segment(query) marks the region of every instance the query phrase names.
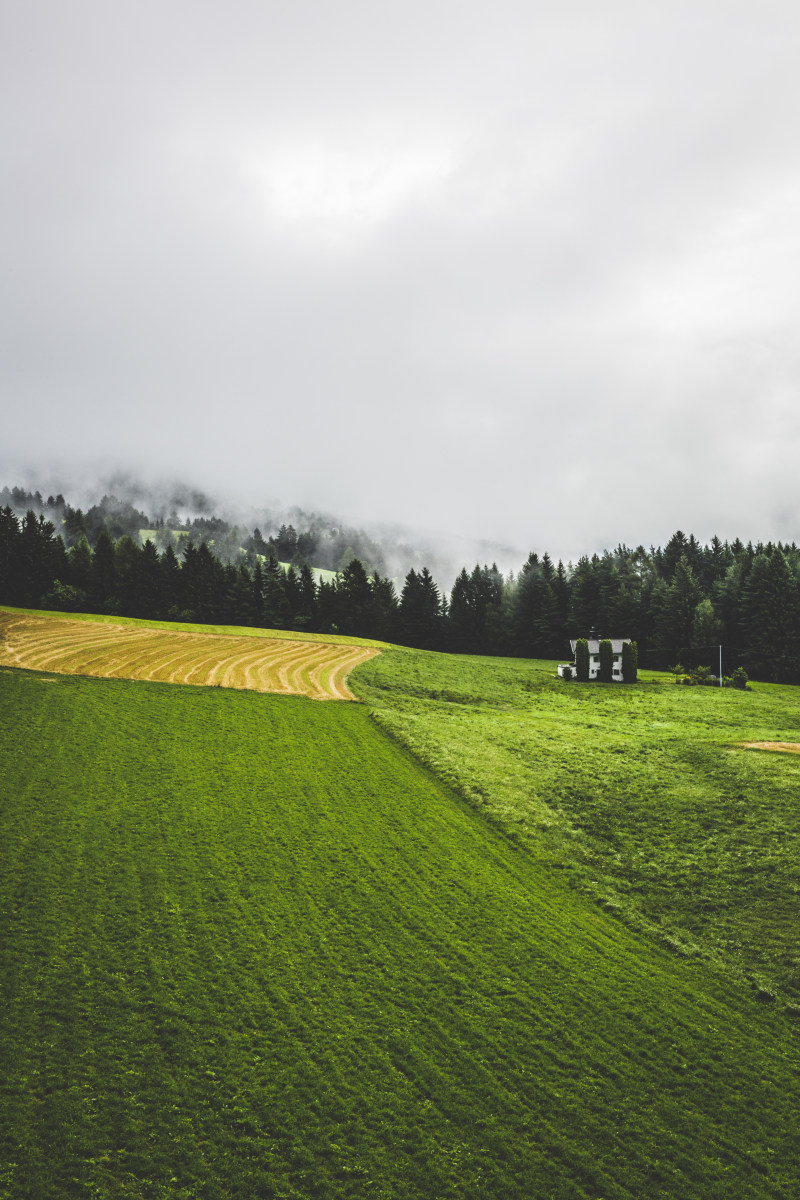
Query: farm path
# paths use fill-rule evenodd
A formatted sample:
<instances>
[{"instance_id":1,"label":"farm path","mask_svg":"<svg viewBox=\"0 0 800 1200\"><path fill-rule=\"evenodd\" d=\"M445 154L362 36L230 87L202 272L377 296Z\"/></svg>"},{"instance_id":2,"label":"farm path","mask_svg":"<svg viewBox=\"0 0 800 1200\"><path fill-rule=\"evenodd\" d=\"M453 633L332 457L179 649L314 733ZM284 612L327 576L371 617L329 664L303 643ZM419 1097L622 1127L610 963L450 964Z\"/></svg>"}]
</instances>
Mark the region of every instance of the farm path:
<instances>
[{"instance_id":1,"label":"farm path","mask_svg":"<svg viewBox=\"0 0 800 1200\"><path fill-rule=\"evenodd\" d=\"M356 700L346 683L350 671L380 651L371 647L266 637L259 639L228 634L199 633L66 619L58 616L34 616L0 613L0 665L67 674L168 682L307 696L319 700Z\"/></svg>"}]
</instances>

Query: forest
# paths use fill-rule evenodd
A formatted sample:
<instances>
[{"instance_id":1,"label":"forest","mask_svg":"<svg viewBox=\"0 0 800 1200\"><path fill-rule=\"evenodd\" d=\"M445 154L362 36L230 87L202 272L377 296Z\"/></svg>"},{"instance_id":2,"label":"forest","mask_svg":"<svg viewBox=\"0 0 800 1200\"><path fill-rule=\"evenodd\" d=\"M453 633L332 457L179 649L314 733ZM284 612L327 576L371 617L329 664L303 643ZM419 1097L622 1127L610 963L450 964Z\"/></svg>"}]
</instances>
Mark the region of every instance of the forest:
<instances>
[{"instance_id":1,"label":"forest","mask_svg":"<svg viewBox=\"0 0 800 1200\"><path fill-rule=\"evenodd\" d=\"M717 668L721 644L724 675L742 666L753 679L800 683L800 549L794 544L711 540L706 544L678 530L663 547L618 547L566 564L533 551L518 572L504 576L494 564L463 568L446 594L426 567L409 570L401 583L382 573L383 549L357 530L318 535L304 534L285 524L265 537L257 528L249 534L213 517L154 524L147 515L107 498L85 514L62 498L5 488L0 496L0 601L11 606L350 635L380 639L425 649L519 657L568 659L570 637L630 637L638 642L640 667L661 669L702 664ZM327 566L336 572L326 579L313 569Z\"/></svg>"}]
</instances>

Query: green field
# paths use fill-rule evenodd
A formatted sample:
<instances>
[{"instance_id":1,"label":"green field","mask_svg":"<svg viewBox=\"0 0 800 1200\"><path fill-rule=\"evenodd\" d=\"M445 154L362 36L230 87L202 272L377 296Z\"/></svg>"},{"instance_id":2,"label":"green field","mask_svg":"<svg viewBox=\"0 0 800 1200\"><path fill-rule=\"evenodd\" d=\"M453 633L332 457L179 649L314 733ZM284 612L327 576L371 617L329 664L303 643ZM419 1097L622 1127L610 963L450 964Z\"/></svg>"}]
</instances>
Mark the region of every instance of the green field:
<instances>
[{"instance_id":1,"label":"green field","mask_svg":"<svg viewBox=\"0 0 800 1200\"><path fill-rule=\"evenodd\" d=\"M677 686L666 676L645 672L638 686L565 683L556 678L554 663L427 654L396 648L359 667L352 686L371 704L379 721L475 806L526 846L538 861L562 871L572 885L677 954L710 958L756 989L788 1004L800 1003L800 756L752 752L738 747L742 741L800 741L800 689L759 683L749 691Z\"/></svg>"},{"instance_id":2,"label":"green field","mask_svg":"<svg viewBox=\"0 0 800 1200\"><path fill-rule=\"evenodd\" d=\"M742 694L644 684L638 689L557 684L548 665L390 650L358 668L351 685L368 703L322 705L288 696L0 671L0 982L0 1197L182 1198L321 1197L540 1199L795 1197L800 1191L797 1121L800 1024L787 1007L797 983L786 963L796 853L795 759L731 749L738 739L794 738L798 708L792 689L766 688ZM733 943L759 911L780 951L760 952L761 934ZM708 907L733 887L729 909ZM770 916L769 897L789 906Z\"/></svg>"}]
</instances>

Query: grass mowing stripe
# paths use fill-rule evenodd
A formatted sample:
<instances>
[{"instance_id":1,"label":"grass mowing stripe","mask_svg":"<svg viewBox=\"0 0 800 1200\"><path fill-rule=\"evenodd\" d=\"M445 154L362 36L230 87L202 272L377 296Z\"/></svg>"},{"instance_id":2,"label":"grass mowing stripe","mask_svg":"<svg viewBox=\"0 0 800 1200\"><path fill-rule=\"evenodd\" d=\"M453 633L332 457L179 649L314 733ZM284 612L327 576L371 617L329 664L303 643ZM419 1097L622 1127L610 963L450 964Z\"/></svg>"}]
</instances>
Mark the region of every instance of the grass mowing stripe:
<instances>
[{"instance_id":1,"label":"grass mowing stripe","mask_svg":"<svg viewBox=\"0 0 800 1200\"><path fill-rule=\"evenodd\" d=\"M0 1137L7 1195L274 1196L532 1197L775 1197L796 1194L800 1171L796 1143L797 1057L794 1033L778 1012L762 1009L707 968L672 959L565 887L557 875L456 800L374 727L362 706L325 706L253 693L66 677L50 685L34 674L0 673L4 762L0 824L5 867L0 883L3 1006L0 1019L6 1075Z\"/></svg>"}]
</instances>

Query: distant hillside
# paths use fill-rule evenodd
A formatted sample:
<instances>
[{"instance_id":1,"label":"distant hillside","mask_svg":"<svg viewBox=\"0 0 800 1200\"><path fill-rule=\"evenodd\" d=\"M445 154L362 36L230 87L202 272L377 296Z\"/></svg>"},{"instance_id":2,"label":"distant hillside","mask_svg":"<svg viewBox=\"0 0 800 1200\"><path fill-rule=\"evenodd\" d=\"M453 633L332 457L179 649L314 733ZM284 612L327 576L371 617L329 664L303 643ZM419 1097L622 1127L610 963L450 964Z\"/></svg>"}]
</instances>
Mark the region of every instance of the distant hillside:
<instances>
[{"instance_id":1,"label":"distant hillside","mask_svg":"<svg viewBox=\"0 0 800 1200\"><path fill-rule=\"evenodd\" d=\"M422 533L400 525L355 526L335 515L318 513L295 506L286 508L251 507L247 511L185 485L151 489L126 477L116 477L76 494L7 486L0 489L0 508L8 505L20 519L29 509L48 518L69 549L84 535L93 549L102 528L115 540L126 535L139 540L150 537L160 551L190 536L195 545L209 544L220 562L237 562L242 551L275 556L279 561L297 566L305 562L320 572L337 572L356 557L369 572L389 576L398 587L409 571L427 567L440 586L449 588L465 562L495 562L504 572L516 567L522 555L520 549L467 536L459 539Z\"/></svg>"},{"instance_id":2,"label":"distant hillside","mask_svg":"<svg viewBox=\"0 0 800 1200\"><path fill-rule=\"evenodd\" d=\"M147 514L130 502L108 493L85 511L71 506L64 497L6 488L0 495L0 602L11 605L193 622L250 625L374 638L429 649L562 660L571 654L570 642L582 638L625 638L638 643L640 667L668 668L696 683L695 668L705 667L705 681L718 672L729 679L740 669L757 679L800 683L800 550L797 545L699 539L678 529L663 547L622 545L568 564L532 550L515 575L493 561L460 566L450 587L436 573L435 560L408 567L404 577L385 565L413 547L378 542L362 529L339 526L324 518L293 509L296 524L272 517L253 527L207 513Z\"/></svg>"}]
</instances>

